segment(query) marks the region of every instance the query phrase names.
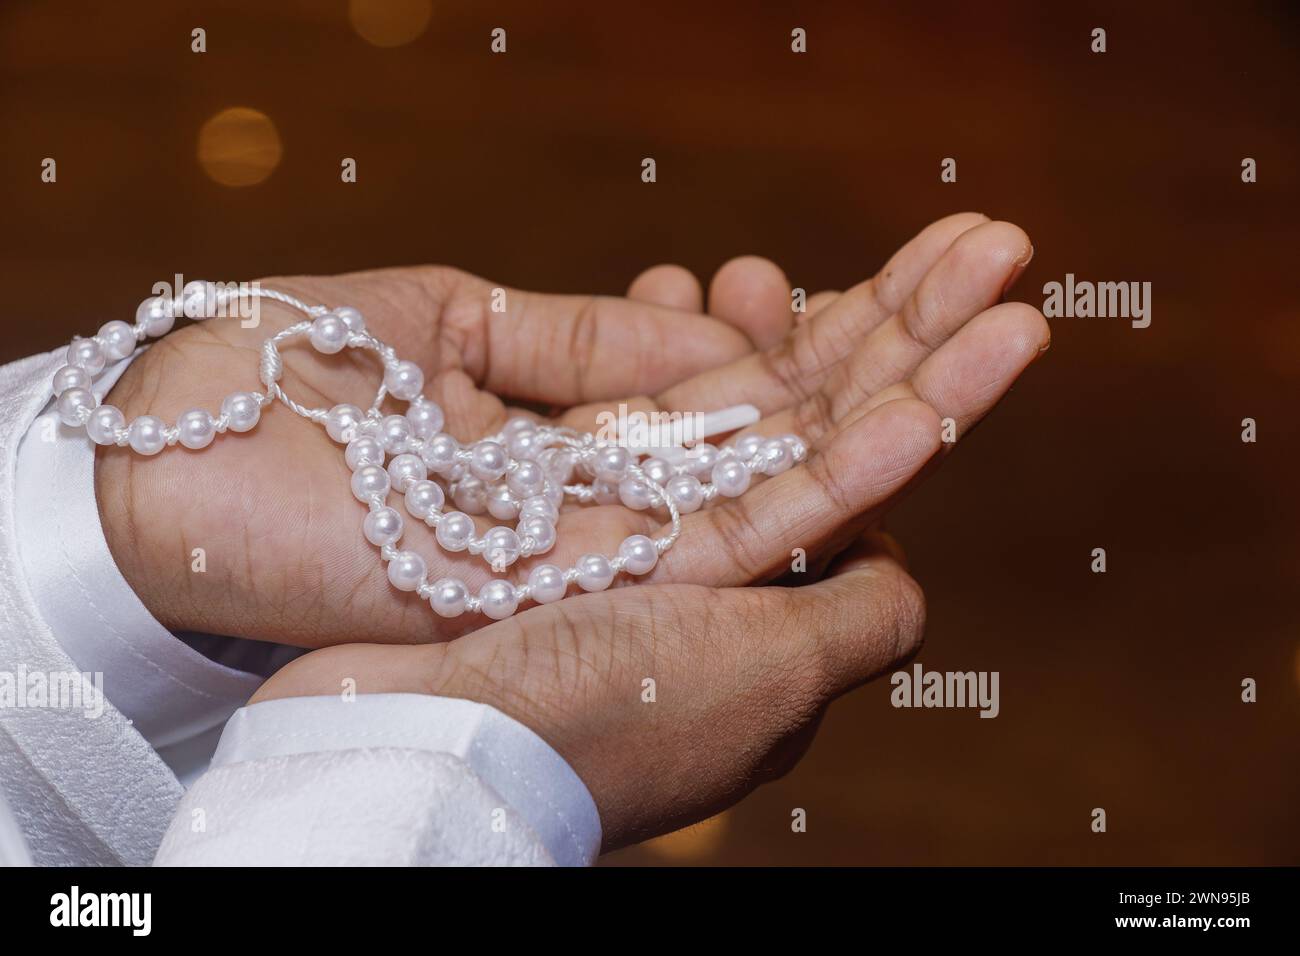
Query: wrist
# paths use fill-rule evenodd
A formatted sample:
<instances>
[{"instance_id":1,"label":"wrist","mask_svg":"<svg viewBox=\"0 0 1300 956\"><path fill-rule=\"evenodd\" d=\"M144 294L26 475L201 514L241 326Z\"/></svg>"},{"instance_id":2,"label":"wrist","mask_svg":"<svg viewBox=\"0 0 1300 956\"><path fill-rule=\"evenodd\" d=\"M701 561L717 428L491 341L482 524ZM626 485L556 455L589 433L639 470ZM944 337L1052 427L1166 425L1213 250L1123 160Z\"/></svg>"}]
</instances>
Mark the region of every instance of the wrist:
<instances>
[{"instance_id":1,"label":"wrist","mask_svg":"<svg viewBox=\"0 0 1300 956\"><path fill-rule=\"evenodd\" d=\"M161 586L165 563L157 560L155 535L136 516L131 487L132 478L129 458L116 449L98 449L95 457L94 480L96 501L105 542L121 575L152 616L167 629L173 631L189 629L174 590L184 584L180 581L173 582L173 588Z\"/></svg>"},{"instance_id":2,"label":"wrist","mask_svg":"<svg viewBox=\"0 0 1300 956\"><path fill-rule=\"evenodd\" d=\"M185 534L175 521L168 521L168 502L172 500L171 486L183 477L162 472L158 459L141 460L128 449L114 446L97 446L94 455L94 492L100 523L106 545L120 574L151 615L169 631L197 629L198 623L188 611L190 607L190 558L185 549ZM149 355L138 356L104 397L104 401L131 413L148 402L141 394L140 384Z\"/></svg>"}]
</instances>

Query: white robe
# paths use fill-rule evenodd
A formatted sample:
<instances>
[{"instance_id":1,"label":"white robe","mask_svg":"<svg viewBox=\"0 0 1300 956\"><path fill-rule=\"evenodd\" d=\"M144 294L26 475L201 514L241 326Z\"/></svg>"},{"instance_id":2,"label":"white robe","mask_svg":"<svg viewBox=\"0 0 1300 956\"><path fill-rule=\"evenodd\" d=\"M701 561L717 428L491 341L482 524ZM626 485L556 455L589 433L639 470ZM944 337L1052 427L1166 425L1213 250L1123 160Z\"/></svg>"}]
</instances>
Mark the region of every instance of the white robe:
<instances>
[{"instance_id":1,"label":"white robe","mask_svg":"<svg viewBox=\"0 0 1300 956\"><path fill-rule=\"evenodd\" d=\"M152 618L118 572L105 542L94 496L94 447L82 431L63 427L52 410L49 383L66 350L61 349L0 367L0 690L23 675L103 674L103 709L19 705L0 694L0 863L140 865L589 864L600 851L600 822L587 788L558 754L526 727L492 708L464 700L404 694L287 699L243 707L261 680L294 653L278 646L203 635L173 635ZM94 389L102 397L131 359L102 374Z\"/></svg>"}]
</instances>

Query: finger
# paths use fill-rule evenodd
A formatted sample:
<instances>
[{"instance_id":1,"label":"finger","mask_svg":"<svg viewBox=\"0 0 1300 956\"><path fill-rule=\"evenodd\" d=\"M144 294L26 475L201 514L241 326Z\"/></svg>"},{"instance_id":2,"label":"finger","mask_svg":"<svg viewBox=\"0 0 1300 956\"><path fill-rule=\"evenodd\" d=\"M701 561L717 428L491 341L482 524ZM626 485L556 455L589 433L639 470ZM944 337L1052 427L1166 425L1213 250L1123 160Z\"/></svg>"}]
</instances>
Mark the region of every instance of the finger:
<instances>
[{"instance_id":1,"label":"finger","mask_svg":"<svg viewBox=\"0 0 1300 956\"><path fill-rule=\"evenodd\" d=\"M728 365L705 372L664 391L656 398L662 408L677 410L709 409L744 403L756 405L766 415L804 400L819 389L833 368L853 351L864 335L898 311L922 279L959 235L987 219L980 214L965 213L945 218L929 226L897 252L876 276L848 291L826 309L796 327L794 333L776 347L740 359Z\"/></svg>"},{"instance_id":2,"label":"finger","mask_svg":"<svg viewBox=\"0 0 1300 956\"><path fill-rule=\"evenodd\" d=\"M522 400L567 405L611 399L630 394L653 393L707 369L715 368L751 351L752 347L745 335L717 319L619 298L554 295L514 292L506 312L489 314L485 350L467 346L467 368L486 390Z\"/></svg>"},{"instance_id":3,"label":"finger","mask_svg":"<svg viewBox=\"0 0 1300 956\"><path fill-rule=\"evenodd\" d=\"M1050 347L1050 331L1047 321L1038 310L1024 303L1004 303L986 311L964 327L947 343L926 359L908 382L899 383L874 395L856 415L867 415L875 408L903 398L918 398L930 405L944 419L952 419L956 438L960 439L993 408L1030 364ZM950 450L952 444L947 442L944 451Z\"/></svg>"},{"instance_id":4,"label":"finger","mask_svg":"<svg viewBox=\"0 0 1300 956\"><path fill-rule=\"evenodd\" d=\"M693 313L703 313L703 290L700 283L690 271L679 265L663 264L651 267L640 274L630 285L627 294L628 299Z\"/></svg>"},{"instance_id":5,"label":"finger","mask_svg":"<svg viewBox=\"0 0 1300 956\"><path fill-rule=\"evenodd\" d=\"M761 422L754 430L770 436L794 432L813 444L864 405L875 393L911 376L935 349L943 347L952 335L1001 297L1004 288L1022 271L1032 248L1023 231L1010 223L990 222L972 229L960 236L920 284L899 312L871 332L852 357L835 369L821 389L792 408L778 413Z\"/></svg>"},{"instance_id":6,"label":"finger","mask_svg":"<svg viewBox=\"0 0 1300 956\"><path fill-rule=\"evenodd\" d=\"M698 581L722 588L768 581L789 570L793 548L802 548L808 553L837 549L878 516L883 505L918 473L940 447L940 422L934 411L920 401L901 401L885 404L840 433L809 461L779 476L762 481L739 498L728 499L683 519L683 534L650 575L656 581Z\"/></svg>"},{"instance_id":7,"label":"finger","mask_svg":"<svg viewBox=\"0 0 1300 956\"><path fill-rule=\"evenodd\" d=\"M807 587L788 589L796 603L809 607L808 614L821 617L824 624L806 633L807 655L817 661L823 699L827 702L906 660L918 650L924 635L925 599L920 587L893 553L898 546L885 532L873 532L863 536L834 563L827 577Z\"/></svg>"},{"instance_id":8,"label":"finger","mask_svg":"<svg viewBox=\"0 0 1300 956\"><path fill-rule=\"evenodd\" d=\"M899 312L873 331L859 350L830 377L823 395L830 401L820 401L803 416L812 431L835 423L882 388L907 379L930 353L939 348L967 322L1000 300L1004 291L1026 267L1033 249L1024 231L1009 222L992 222L973 228L956 240L937 266L922 281ZM830 421L818 421L819 413L827 413Z\"/></svg>"},{"instance_id":9,"label":"finger","mask_svg":"<svg viewBox=\"0 0 1300 956\"><path fill-rule=\"evenodd\" d=\"M708 313L744 331L755 347L760 349L773 347L787 335L795 322L791 306L789 280L776 264L762 257L745 256L729 260L718 270L710 283Z\"/></svg>"},{"instance_id":10,"label":"finger","mask_svg":"<svg viewBox=\"0 0 1300 956\"><path fill-rule=\"evenodd\" d=\"M880 519L873 521L842 552L824 552L809 556L806 564L792 565L791 571L775 580L782 586L803 586L821 579L832 572L848 557L866 547L882 550L896 561L906 570L908 565L905 553L896 538L885 530L885 519L882 515Z\"/></svg>"},{"instance_id":11,"label":"finger","mask_svg":"<svg viewBox=\"0 0 1300 956\"><path fill-rule=\"evenodd\" d=\"M472 441L497 430L505 417L505 407L497 397L476 387L470 377L460 370L452 370L435 376L426 383L424 393L442 408L445 416L445 430L462 442Z\"/></svg>"},{"instance_id":12,"label":"finger","mask_svg":"<svg viewBox=\"0 0 1300 956\"><path fill-rule=\"evenodd\" d=\"M838 291L824 290L811 295L805 303L805 311L796 315L796 322L802 324L832 304L843 294Z\"/></svg>"},{"instance_id":13,"label":"finger","mask_svg":"<svg viewBox=\"0 0 1300 956\"><path fill-rule=\"evenodd\" d=\"M753 351L746 335L713 318L616 297L542 294L510 289L453 269L426 266L387 269L307 280L291 278L270 280L276 288L331 306L351 304L365 315L368 327L424 369L426 376L457 368L467 373L478 386L501 397L564 406L640 393L652 393ZM290 316L289 309L269 302L266 308Z\"/></svg>"},{"instance_id":14,"label":"finger","mask_svg":"<svg viewBox=\"0 0 1300 956\"><path fill-rule=\"evenodd\" d=\"M731 260L722 266L711 282L709 296L709 314L732 325L746 334L756 347L767 347L782 339L792 327L795 317L789 306L789 282L775 263L760 257L748 256ZM590 432L609 412L618 410L609 402L598 402L573 407L560 415L556 424ZM649 414L661 410L656 402L645 395L622 399L619 404L625 411ZM657 267L640 276L629 293L630 298L645 298L645 289L637 287L650 273L679 267ZM666 281L660 276L653 276L653 282Z\"/></svg>"}]
</instances>

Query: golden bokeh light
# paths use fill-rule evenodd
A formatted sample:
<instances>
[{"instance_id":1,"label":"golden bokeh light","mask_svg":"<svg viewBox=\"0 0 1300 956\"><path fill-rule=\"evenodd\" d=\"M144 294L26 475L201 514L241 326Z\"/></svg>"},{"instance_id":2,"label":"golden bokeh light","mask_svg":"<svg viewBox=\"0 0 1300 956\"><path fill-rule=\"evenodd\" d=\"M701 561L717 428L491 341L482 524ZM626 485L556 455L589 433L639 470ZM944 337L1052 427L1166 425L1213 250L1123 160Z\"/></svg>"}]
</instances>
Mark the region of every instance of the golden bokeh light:
<instances>
[{"instance_id":1,"label":"golden bokeh light","mask_svg":"<svg viewBox=\"0 0 1300 956\"><path fill-rule=\"evenodd\" d=\"M692 826L661 836L646 843L645 848L665 860L677 863L706 862L720 850L730 827L729 815L724 812Z\"/></svg>"},{"instance_id":2,"label":"golden bokeh light","mask_svg":"<svg viewBox=\"0 0 1300 956\"><path fill-rule=\"evenodd\" d=\"M204 123L198 137L198 160L207 175L219 184L234 187L255 185L267 179L279 164L282 154L280 138L274 124L266 114L254 109L243 107L233 107L221 111Z\"/></svg>"},{"instance_id":3,"label":"golden bokeh light","mask_svg":"<svg viewBox=\"0 0 1300 956\"><path fill-rule=\"evenodd\" d=\"M413 41L425 31L432 16L432 0L349 0L349 17L356 32L369 43L379 47L396 47Z\"/></svg>"}]
</instances>

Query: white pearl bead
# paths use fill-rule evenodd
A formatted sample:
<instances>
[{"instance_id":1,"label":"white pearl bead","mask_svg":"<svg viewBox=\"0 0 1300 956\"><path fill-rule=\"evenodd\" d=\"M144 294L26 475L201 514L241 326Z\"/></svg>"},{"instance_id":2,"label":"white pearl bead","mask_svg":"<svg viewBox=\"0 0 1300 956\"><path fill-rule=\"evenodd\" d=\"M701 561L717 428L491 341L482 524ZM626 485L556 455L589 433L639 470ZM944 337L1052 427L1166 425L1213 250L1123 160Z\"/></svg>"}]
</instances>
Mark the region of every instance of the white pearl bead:
<instances>
[{"instance_id":1,"label":"white pearl bead","mask_svg":"<svg viewBox=\"0 0 1300 956\"><path fill-rule=\"evenodd\" d=\"M735 442L734 449L737 456L743 460L748 460L754 457L765 440L762 435L750 434L742 437Z\"/></svg>"},{"instance_id":2,"label":"white pearl bead","mask_svg":"<svg viewBox=\"0 0 1300 956\"><path fill-rule=\"evenodd\" d=\"M805 443L798 435L791 434L781 436L781 440L789 446L796 461L801 459L806 453L807 449Z\"/></svg>"},{"instance_id":3,"label":"white pearl bead","mask_svg":"<svg viewBox=\"0 0 1300 956\"><path fill-rule=\"evenodd\" d=\"M406 412L406 417L410 423L413 435L422 440L430 439L441 430L444 424L444 413L440 406L431 401L425 399L413 403Z\"/></svg>"},{"instance_id":4,"label":"white pearl bead","mask_svg":"<svg viewBox=\"0 0 1300 956\"><path fill-rule=\"evenodd\" d=\"M521 519L536 516L541 516L553 524L558 520L559 514L558 507L549 499L543 496L533 496L524 500L521 505L520 514Z\"/></svg>"},{"instance_id":5,"label":"white pearl bead","mask_svg":"<svg viewBox=\"0 0 1300 956\"><path fill-rule=\"evenodd\" d=\"M588 554L581 557L576 564L576 569L578 573L577 582L582 589L589 592L601 591L608 588L614 577L614 572L609 560L604 555L596 554Z\"/></svg>"},{"instance_id":6,"label":"white pearl bead","mask_svg":"<svg viewBox=\"0 0 1300 956\"><path fill-rule=\"evenodd\" d=\"M591 488L594 496L594 500L597 504L604 505L611 505L619 502L618 484L598 480L592 483Z\"/></svg>"},{"instance_id":7,"label":"white pearl bead","mask_svg":"<svg viewBox=\"0 0 1300 956\"><path fill-rule=\"evenodd\" d=\"M92 379L91 375L83 368L73 365L65 365L55 373L52 383L53 394L57 396L70 388L80 388L89 389Z\"/></svg>"},{"instance_id":8,"label":"white pearl bead","mask_svg":"<svg viewBox=\"0 0 1300 956\"><path fill-rule=\"evenodd\" d=\"M521 539L532 538L531 554L538 555L548 552L555 545L557 534L554 524L541 515L532 515L521 520L516 529Z\"/></svg>"},{"instance_id":9,"label":"white pearl bead","mask_svg":"<svg viewBox=\"0 0 1300 956\"><path fill-rule=\"evenodd\" d=\"M142 455L155 455L166 445L165 426L161 420L153 416L145 415L137 418L132 422L129 428L128 441L133 450Z\"/></svg>"},{"instance_id":10,"label":"white pearl bead","mask_svg":"<svg viewBox=\"0 0 1300 956\"><path fill-rule=\"evenodd\" d=\"M567 588L567 583L562 569L552 564L542 564L533 568L528 577L528 583L530 594L533 600L540 604L552 603L563 598Z\"/></svg>"},{"instance_id":11,"label":"white pearl bead","mask_svg":"<svg viewBox=\"0 0 1300 956\"><path fill-rule=\"evenodd\" d=\"M510 456L516 459L533 459L543 450L542 437L537 431L529 429L520 431L508 437L508 447Z\"/></svg>"},{"instance_id":12,"label":"white pearl bead","mask_svg":"<svg viewBox=\"0 0 1300 956\"><path fill-rule=\"evenodd\" d=\"M422 557L417 553L410 551L399 551L388 564L387 573L389 579L393 586L403 591L415 591L423 584L426 571L426 566Z\"/></svg>"},{"instance_id":13,"label":"white pearl bead","mask_svg":"<svg viewBox=\"0 0 1300 956\"><path fill-rule=\"evenodd\" d=\"M528 460L521 460L516 463L516 467L508 473L506 480L509 491L521 498L527 498L545 491L545 472L541 465L534 461Z\"/></svg>"},{"instance_id":14,"label":"white pearl bead","mask_svg":"<svg viewBox=\"0 0 1300 956\"><path fill-rule=\"evenodd\" d=\"M519 558L520 542L517 533L512 529L502 526L497 526L490 529L484 537L483 557L496 573L502 573Z\"/></svg>"},{"instance_id":15,"label":"white pearl bead","mask_svg":"<svg viewBox=\"0 0 1300 956\"><path fill-rule=\"evenodd\" d=\"M215 432L212 416L206 411L201 409L194 409L184 413L177 419L177 426L179 434L178 439L183 446L194 450L205 448L214 440Z\"/></svg>"},{"instance_id":16,"label":"white pearl bead","mask_svg":"<svg viewBox=\"0 0 1300 956\"><path fill-rule=\"evenodd\" d=\"M508 581L500 580L493 580L485 584L480 591L479 597L482 613L493 620L501 620L508 617L514 613L518 605L518 597L514 587Z\"/></svg>"},{"instance_id":17,"label":"white pearl bead","mask_svg":"<svg viewBox=\"0 0 1300 956\"><path fill-rule=\"evenodd\" d=\"M391 453L398 454L407 450L413 436L411 424L404 415L393 414L382 418L380 438L386 449Z\"/></svg>"},{"instance_id":18,"label":"white pearl bead","mask_svg":"<svg viewBox=\"0 0 1300 956\"><path fill-rule=\"evenodd\" d=\"M708 443L700 443L689 450L686 461L687 472L699 477L709 474L720 459L719 451L716 446Z\"/></svg>"},{"instance_id":19,"label":"white pearl bead","mask_svg":"<svg viewBox=\"0 0 1300 956\"><path fill-rule=\"evenodd\" d=\"M502 435L508 438L514 435L526 431L535 430L537 426L532 420L524 417L516 417L507 421L502 430Z\"/></svg>"},{"instance_id":20,"label":"white pearl bead","mask_svg":"<svg viewBox=\"0 0 1300 956\"><path fill-rule=\"evenodd\" d=\"M381 443L375 438L368 435L363 435L353 439L347 446L345 453L345 461L350 469L355 470L364 465L381 465L384 460L384 453Z\"/></svg>"},{"instance_id":21,"label":"white pearl bead","mask_svg":"<svg viewBox=\"0 0 1300 956\"><path fill-rule=\"evenodd\" d=\"M221 407L221 413L227 417L229 429L236 432L246 432L254 428L260 419L261 405L256 395L245 392L237 392L225 397Z\"/></svg>"},{"instance_id":22,"label":"white pearl bead","mask_svg":"<svg viewBox=\"0 0 1300 956\"><path fill-rule=\"evenodd\" d=\"M340 318L351 332L355 333L359 333L365 330L365 321L361 312L353 307L347 306L343 306L333 309L334 314Z\"/></svg>"},{"instance_id":23,"label":"white pearl bead","mask_svg":"<svg viewBox=\"0 0 1300 956\"><path fill-rule=\"evenodd\" d=\"M632 460L631 454L627 448L615 445L599 448L593 457L591 465L595 477L601 480L612 482L617 482L623 479Z\"/></svg>"},{"instance_id":24,"label":"white pearl bead","mask_svg":"<svg viewBox=\"0 0 1300 956\"><path fill-rule=\"evenodd\" d=\"M136 346L136 340L133 328L126 322L119 320L112 320L101 326L97 335L102 342L104 352L108 360L113 361L121 360L132 354Z\"/></svg>"},{"instance_id":25,"label":"white pearl bead","mask_svg":"<svg viewBox=\"0 0 1300 956\"><path fill-rule=\"evenodd\" d=\"M82 424L82 413L94 409L98 403L96 398L90 390L83 388L71 388L64 391L55 403L60 420L66 425L77 427Z\"/></svg>"},{"instance_id":26,"label":"white pearl bead","mask_svg":"<svg viewBox=\"0 0 1300 956\"><path fill-rule=\"evenodd\" d=\"M624 560L624 567L627 572L634 575L642 575L647 573L655 567L658 559L658 552L654 541L645 535L638 534L627 537L621 544L618 553Z\"/></svg>"},{"instance_id":27,"label":"white pearl bead","mask_svg":"<svg viewBox=\"0 0 1300 956\"><path fill-rule=\"evenodd\" d=\"M348 441L352 436L349 431L362 421L364 414L360 408L351 404L342 403L332 407L326 415L325 422L325 428L330 438L336 442L343 443Z\"/></svg>"},{"instance_id":28,"label":"white pearl bead","mask_svg":"<svg viewBox=\"0 0 1300 956\"><path fill-rule=\"evenodd\" d=\"M90 338L75 338L68 348L66 360L67 364L80 367L86 370L89 375L94 376L99 374L105 366L105 355L99 343Z\"/></svg>"},{"instance_id":29,"label":"white pearl bead","mask_svg":"<svg viewBox=\"0 0 1300 956\"><path fill-rule=\"evenodd\" d=\"M672 478L674 473L671 465L662 458L653 457L645 460L641 463L642 471L649 480L657 484L663 485Z\"/></svg>"},{"instance_id":30,"label":"white pearl bead","mask_svg":"<svg viewBox=\"0 0 1300 956\"><path fill-rule=\"evenodd\" d=\"M333 313L327 313L318 317L312 322L309 338L312 345L316 350L324 354L336 354L346 347L350 332L343 320Z\"/></svg>"},{"instance_id":31,"label":"white pearl bead","mask_svg":"<svg viewBox=\"0 0 1300 956\"><path fill-rule=\"evenodd\" d=\"M664 489L682 514L689 514L698 510L704 502L704 491L700 482L694 475L681 475L672 477Z\"/></svg>"},{"instance_id":32,"label":"white pearl bead","mask_svg":"<svg viewBox=\"0 0 1300 956\"><path fill-rule=\"evenodd\" d=\"M450 618L458 616L464 613L468 596L468 590L464 583L454 578L443 578L433 584L429 589L429 598L430 604L435 613L444 618Z\"/></svg>"},{"instance_id":33,"label":"white pearl bead","mask_svg":"<svg viewBox=\"0 0 1300 956\"><path fill-rule=\"evenodd\" d=\"M111 405L101 405L93 410L86 424L86 432L94 442L101 445L110 445L116 443L116 432L125 426L125 421L122 411Z\"/></svg>"},{"instance_id":34,"label":"white pearl bead","mask_svg":"<svg viewBox=\"0 0 1300 956\"><path fill-rule=\"evenodd\" d=\"M642 479L629 477L620 482L618 488L619 499L625 506L633 510L644 510L650 507L655 493L651 487Z\"/></svg>"},{"instance_id":35,"label":"white pearl bead","mask_svg":"<svg viewBox=\"0 0 1300 956\"><path fill-rule=\"evenodd\" d=\"M495 481L504 475L509 463L509 459L505 449L498 443L491 441L481 441L474 446L471 453L470 470L476 477L485 481Z\"/></svg>"},{"instance_id":36,"label":"white pearl bead","mask_svg":"<svg viewBox=\"0 0 1300 956\"><path fill-rule=\"evenodd\" d=\"M712 481L717 489L718 493L726 497L737 497L743 494L749 486L751 477L749 471L741 460L730 458L719 462L712 470Z\"/></svg>"},{"instance_id":37,"label":"white pearl bead","mask_svg":"<svg viewBox=\"0 0 1300 956\"><path fill-rule=\"evenodd\" d=\"M405 493L409 485L427 478L427 470L425 464L416 454L404 453L396 456L389 462L387 470L393 487L399 492Z\"/></svg>"},{"instance_id":38,"label":"white pearl bead","mask_svg":"<svg viewBox=\"0 0 1300 956\"><path fill-rule=\"evenodd\" d=\"M390 479L384 468L378 465L363 465L354 472L351 481L351 487L355 497L365 503L375 496L385 497L390 489Z\"/></svg>"},{"instance_id":39,"label":"white pearl bead","mask_svg":"<svg viewBox=\"0 0 1300 956\"><path fill-rule=\"evenodd\" d=\"M363 521L363 533L366 539L372 544L381 547L388 544L395 544L403 533L404 525L403 520L398 512L390 507L383 507L369 513Z\"/></svg>"},{"instance_id":40,"label":"white pearl bead","mask_svg":"<svg viewBox=\"0 0 1300 956\"><path fill-rule=\"evenodd\" d=\"M174 325L176 316L171 300L167 297L151 297L143 301L137 309L136 315L137 323L143 325L147 335L157 337L164 335L171 330Z\"/></svg>"},{"instance_id":41,"label":"white pearl bead","mask_svg":"<svg viewBox=\"0 0 1300 956\"><path fill-rule=\"evenodd\" d=\"M405 496L405 505L408 513L417 518L423 520L432 512L441 508L445 501L445 495L442 488L433 481L418 481L407 489Z\"/></svg>"},{"instance_id":42,"label":"white pearl bead","mask_svg":"<svg viewBox=\"0 0 1300 956\"><path fill-rule=\"evenodd\" d=\"M433 472L444 473L456 465L455 455L459 450L459 444L452 436L445 434L438 434L426 441L420 451L421 458Z\"/></svg>"},{"instance_id":43,"label":"white pearl bead","mask_svg":"<svg viewBox=\"0 0 1300 956\"><path fill-rule=\"evenodd\" d=\"M436 539L440 546L449 552L458 552L466 550L475 530L473 519L468 515L458 511L452 511L443 515L438 524L435 534Z\"/></svg>"},{"instance_id":44,"label":"white pearl bead","mask_svg":"<svg viewBox=\"0 0 1300 956\"><path fill-rule=\"evenodd\" d=\"M486 506L488 513L497 520L508 521L518 518L520 507L520 501L505 484L498 484L490 488L488 492Z\"/></svg>"},{"instance_id":45,"label":"white pearl bead","mask_svg":"<svg viewBox=\"0 0 1300 956\"><path fill-rule=\"evenodd\" d=\"M415 398L422 391L424 384L424 376L422 371L415 363L408 361L400 361L387 368L384 377L384 384L390 394L399 399L408 401Z\"/></svg>"},{"instance_id":46,"label":"white pearl bead","mask_svg":"<svg viewBox=\"0 0 1300 956\"><path fill-rule=\"evenodd\" d=\"M774 476L789 470L794 465L794 456L788 444L780 439L773 439L764 442L760 447L758 453L763 459L762 470L765 475Z\"/></svg>"},{"instance_id":47,"label":"white pearl bead","mask_svg":"<svg viewBox=\"0 0 1300 956\"><path fill-rule=\"evenodd\" d=\"M483 514L487 511L488 490L485 483L469 475L456 483L453 492L453 500L459 509L469 514Z\"/></svg>"}]
</instances>

